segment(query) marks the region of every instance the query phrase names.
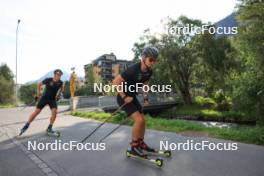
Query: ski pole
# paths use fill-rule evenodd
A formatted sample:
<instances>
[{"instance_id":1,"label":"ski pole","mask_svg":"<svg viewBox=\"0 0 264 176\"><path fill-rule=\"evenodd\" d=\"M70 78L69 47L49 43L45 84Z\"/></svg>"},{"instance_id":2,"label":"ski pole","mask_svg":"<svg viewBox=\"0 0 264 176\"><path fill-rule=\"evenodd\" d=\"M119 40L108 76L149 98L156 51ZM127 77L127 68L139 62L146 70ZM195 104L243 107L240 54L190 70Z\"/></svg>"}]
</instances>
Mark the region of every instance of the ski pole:
<instances>
[{"instance_id":1,"label":"ski pole","mask_svg":"<svg viewBox=\"0 0 264 176\"><path fill-rule=\"evenodd\" d=\"M36 97L34 97L34 99L30 104L26 105L21 109L19 110L21 111L30 106L37 102L38 98Z\"/></svg>"},{"instance_id":2,"label":"ski pole","mask_svg":"<svg viewBox=\"0 0 264 176\"><path fill-rule=\"evenodd\" d=\"M99 140L99 143L106 139L108 137L112 134L123 125L130 119L128 118L125 119L116 127L106 135L102 138ZM144 105L142 108L142 113L144 109Z\"/></svg>"},{"instance_id":3,"label":"ski pole","mask_svg":"<svg viewBox=\"0 0 264 176\"><path fill-rule=\"evenodd\" d=\"M106 135L102 138L99 140L99 143L106 139L108 137L112 134L123 125L130 119L128 118L125 119L116 127Z\"/></svg>"},{"instance_id":4,"label":"ski pole","mask_svg":"<svg viewBox=\"0 0 264 176\"><path fill-rule=\"evenodd\" d=\"M87 140L91 135L92 137L92 133L93 134L103 125L109 120L118 112L127 104L124 104L122 105L115 111L110 115L111 116L106 119L99 125L88 135L79 143L82 143Z\"/></svg>"}]
</instances>

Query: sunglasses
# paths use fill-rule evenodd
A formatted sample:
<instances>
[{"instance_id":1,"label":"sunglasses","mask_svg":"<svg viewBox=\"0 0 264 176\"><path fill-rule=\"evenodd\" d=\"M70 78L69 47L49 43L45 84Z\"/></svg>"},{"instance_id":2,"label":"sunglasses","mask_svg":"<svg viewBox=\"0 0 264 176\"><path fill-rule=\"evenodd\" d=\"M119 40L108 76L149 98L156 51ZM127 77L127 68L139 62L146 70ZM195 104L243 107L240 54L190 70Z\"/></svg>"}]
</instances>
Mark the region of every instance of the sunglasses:
<instances>
[{"instance_id":1,"label":"sunglasses","mask_svg":"<svg viewBox=\"0 0 264 176\"><path fill-rule=\"evenodd\" d=\"M149 58L149 62L155 63L156 61L157 60L153 58Z\"/></svg>"}]
</instances>

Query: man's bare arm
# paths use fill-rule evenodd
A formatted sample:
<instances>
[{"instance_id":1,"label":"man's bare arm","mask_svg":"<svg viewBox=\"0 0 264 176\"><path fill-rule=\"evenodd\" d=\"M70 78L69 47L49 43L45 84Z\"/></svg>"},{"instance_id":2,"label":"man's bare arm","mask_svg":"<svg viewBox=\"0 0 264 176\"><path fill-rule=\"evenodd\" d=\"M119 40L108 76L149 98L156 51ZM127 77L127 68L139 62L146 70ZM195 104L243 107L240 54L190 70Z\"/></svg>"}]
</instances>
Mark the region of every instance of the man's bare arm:
<instances>
[{"instance_id":1,"label":"man's bare arm","mask_svg":"<svg viewBox=\"0 0 264 176\"><path fill-rule=\"evenodd\" d=\"M37 98L40 98L41 94L42 84L43 86L42 82L39 82L37 86L37 96L36 94Z\"/></svg>"},{"instance_id":2,"label":"man's bare arm","mask_svg":"<svg viewBox=\"0 0 264 176\"><path fill-rule=\"evenodd\" d=\"M64 91L64 83L59 90L57 94L56 100L59 100L60 99L62 94Z\"/></svg>"},{"instance_id":3,"label":"man's bare arm","mask_svg":"<svg viewBox=\"0 0 264 176\"><path fill-rule=\"evenodd\" d=\"M117 90L122 99L124 100L124 104L127 104L132 102L133 101L133 97L127 96L126 95L123 91L124 90L120 90L123 88L119 88L121 87L117 85L121 85L122 81L124 81L124 80L121 75L119 75L113 80L113 84L117 86Z\"/></svg>"},{"instance_id":4,"label":"man's bare arm","mask_svg":"<svg viewBox=\"0 0 264 176\"><path fill-rule=\"evenodd\" d=\"M144 104L147 105L149 104L148 95L148 91L147 90L143 90ZM145 81L144 84L144 86L149 86L149 81Z\"/></svg>"},{"instance_id":5,"label":"man's bare arm","mask_svg":"<svg viewBox=\"0 0 264 176\"><path fill-rule=\"evenodd\" d=\"M117 75L113 81L113 84L117 86L120 85L121 85L122 81L124 81L124 80L121 75L118 75L118 77ZM124 92L120 89L119 88L118 86L117 89L117 90L120 96L123 98L126 96Z\"/></svg>"}]
</instances>

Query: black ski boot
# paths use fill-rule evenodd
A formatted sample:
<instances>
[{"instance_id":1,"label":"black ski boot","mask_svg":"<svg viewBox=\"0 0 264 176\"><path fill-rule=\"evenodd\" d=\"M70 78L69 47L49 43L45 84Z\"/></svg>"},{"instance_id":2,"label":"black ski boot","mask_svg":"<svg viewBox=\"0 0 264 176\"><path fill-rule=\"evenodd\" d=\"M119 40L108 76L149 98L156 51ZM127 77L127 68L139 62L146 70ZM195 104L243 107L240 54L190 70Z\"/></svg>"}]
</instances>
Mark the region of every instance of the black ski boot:
<instances>
[{"instance_id":1,"label":"black ski boot","mask_svg":"<svg viewBox=\"0 0 264 176\"><path fill-rule=\"evenodd\" d=\"M19 133L19 137L20 136L28 129L29 125L28 121L23 127L21 130L21 132Z\"/></svg>"},{"instance_id":2,"label":"black ski boot","mask_svg":"<svg viewBox=\"0 0 264 176\"><path fill-rule=\"evenodd\" d=\"M49 125L46 131L46 134L49 136L60 137L60 132L56 131L55 131L52 129L52 125Z\"/></svg>"},{"instance_id":3,"label":"black ski boot","mask_svg":"<svg viewBox=\"0 0 264 176\"><path fill-rule=\"evenodd\" d=\"M151 148L144 142L144 139L140 139L140 145L141 149L147 153L149 155L153 155L151 154L155 155L159 155L167 157L171 157L171 151L169 150L159 150Z\"/></svg>"},{"instance_id":4,"label":"black ski boot","mask_svg":"<svg viewBox=\"0 0 264 176\"><path fill-rule=\"evenodd\" d=\"M133 155L144 158L147 158L147 156L142 150L140 146L140 144L138 140L136 141L135 142L134 140L130 143L131 147L130 153Z\"/></svg>"},{"instance_id":5,"label":"black ski boot","mask_svg":"<svg viewBox=\"0 0 264 176\"><path fill-rule=\"evenodd\" d=\"M152 152L152 153L156 152L156 150L148 146L144 141L144 139L140 139L139 141L140 147L141 149L147 152Z\"/></svg>"},{"instance_id":6,"label":"black ski boot","mask_svg":"<svg viewBox=\"0 0 264 176\"><path fill-rule=\"evenodd\" d=\"M126 152L126 156L129 158L133 158L141 160L154 164L159 167L162 167L163 165L163 160L159 158L152 158L148 157L148 155L143 152L141 147L140 146L139 140L135 141L133 141L129 144L131 145L131 150L127 150Z\"/></svg>"}]
</instances>

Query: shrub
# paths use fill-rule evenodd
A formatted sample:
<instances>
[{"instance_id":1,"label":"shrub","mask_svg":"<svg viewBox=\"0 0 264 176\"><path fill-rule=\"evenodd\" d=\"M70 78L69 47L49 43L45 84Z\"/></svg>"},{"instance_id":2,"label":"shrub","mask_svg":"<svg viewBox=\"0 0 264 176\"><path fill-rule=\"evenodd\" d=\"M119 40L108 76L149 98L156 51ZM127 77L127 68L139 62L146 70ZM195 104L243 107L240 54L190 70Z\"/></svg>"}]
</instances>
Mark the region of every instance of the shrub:
<instances>
[{"instance_id":1,"label":"shrub","mask_svg":"<svg viewBox=\"0 0 264 176\"><path fill-rule=\"evenodd\" d=\"M199 106L206 108L214 109L217 105L215 101L211 98L207 98L200 96L196 96L194 99L195 104L197 104Z\"/></svg>"},{"instance_id":2,"label":"shrub","mask_svg":"<svg viewBox=\"0 0 264 176\"><path fill-rule=\"evenodd\" d=\"M214 101L215 99L216 105L217 103L216 109L220 111L228 111L230 110L232 105L231 100L231 98L227 96L225 96L223 91L219 90L221 91L217 91L213 96Z\"/></svg>"}]
</instances>

